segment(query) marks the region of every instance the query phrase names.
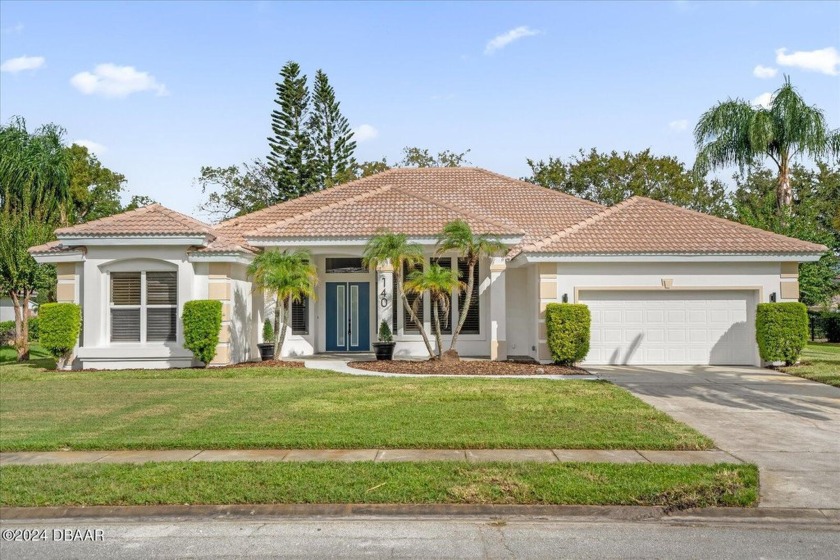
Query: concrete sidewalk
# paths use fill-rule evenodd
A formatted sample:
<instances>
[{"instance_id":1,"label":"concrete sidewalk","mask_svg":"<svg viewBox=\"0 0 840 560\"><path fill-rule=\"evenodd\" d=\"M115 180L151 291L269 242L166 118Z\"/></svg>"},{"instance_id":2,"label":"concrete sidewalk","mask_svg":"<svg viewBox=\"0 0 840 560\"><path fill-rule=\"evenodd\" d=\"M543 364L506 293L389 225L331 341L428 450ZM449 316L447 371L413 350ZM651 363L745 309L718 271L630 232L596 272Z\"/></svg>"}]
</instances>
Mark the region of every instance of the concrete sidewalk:
<instances>
[{"instance_id":1,"label":"concrete sidewalk","mask_svg":"<svg viewBox=\"0 0 840 560\"><path fill-rule=\"evenodd\" d=\"M135 464L172 461L209 462L243 461L260 462L291 462L324 461L357 462L362 461L387 462L428 461L506 462L599 462L622 463L695 464L742 463L735 457L721 450L695 451L609 450L493 449L460 450L438 449L394 449L280 450L267 449L263 450L142 450L96 451L20 452L0 452L0 466L13 465L33 465L95 463L118 463Z\"/></svg>"}]
</instances>

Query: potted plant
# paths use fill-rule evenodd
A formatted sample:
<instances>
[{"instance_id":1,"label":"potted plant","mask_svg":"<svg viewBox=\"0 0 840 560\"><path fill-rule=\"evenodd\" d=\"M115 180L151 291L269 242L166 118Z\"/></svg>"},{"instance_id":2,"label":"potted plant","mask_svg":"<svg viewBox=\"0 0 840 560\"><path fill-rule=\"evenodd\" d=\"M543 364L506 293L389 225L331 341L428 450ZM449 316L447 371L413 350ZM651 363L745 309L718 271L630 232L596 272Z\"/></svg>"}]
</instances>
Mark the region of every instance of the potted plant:
<instances>
[{"instance_id":1,"label":"potted plant","mask_svg":"<svg viewBox=\"0 0 840 560\"><path fill-rule=\"evenodd\" d=\"M263 341L262 343L258 344L260 355L262 361L272 360L274 357L274 330L270 320L266 319L264 322L262 335Z\"/></svg>"},{"instance_id":2,"label":"potted plant","mask_svg":"<svg viewBox=\"0 0 840 560\"><path fill-rule=\"evenodd\" d=\"M387 321L381 321L378 333L378 342L373 343L377 360L384 360L388 361L392 360L395 344L393 340L392 333Z\"/></svg>"}]
</instances>

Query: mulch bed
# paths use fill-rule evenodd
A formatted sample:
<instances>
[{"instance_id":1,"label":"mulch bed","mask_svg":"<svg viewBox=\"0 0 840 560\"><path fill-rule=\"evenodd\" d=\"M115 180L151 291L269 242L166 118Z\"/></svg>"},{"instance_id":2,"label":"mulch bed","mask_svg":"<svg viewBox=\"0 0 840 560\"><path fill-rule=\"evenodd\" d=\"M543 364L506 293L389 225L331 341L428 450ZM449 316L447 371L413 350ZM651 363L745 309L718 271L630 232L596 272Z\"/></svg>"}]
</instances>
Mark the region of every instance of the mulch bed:
<instances>
[{"instance_id":1,"label":"mulch bed","mask_svg":"<svg viewBox=\"0 0 840 560\"><path fill-rule=\"evenodd\" d=\"M289 368L304 368L305 366L303 361L270 360L269 360L264 361L254 362L243 362L220 367L222 369L239 368L248 367L246 368L257 367L266 367Z\"/></svg>"},{"instance_id":2,"label":"mulch bed","mask_svg":"<svg viewBox=\"0 0 840 560\"><path fill-rule=\"evenodd\" d=\"M509 362L482 360L462 360L457 362L436 360L416 361L395 360L391 361L354 361L347 363L351 367L365 370L392 373L418 374L477 375L574 375L589 375L589 371L573 366L545 365L530 363Z\"/></svg>"}]
</instances>

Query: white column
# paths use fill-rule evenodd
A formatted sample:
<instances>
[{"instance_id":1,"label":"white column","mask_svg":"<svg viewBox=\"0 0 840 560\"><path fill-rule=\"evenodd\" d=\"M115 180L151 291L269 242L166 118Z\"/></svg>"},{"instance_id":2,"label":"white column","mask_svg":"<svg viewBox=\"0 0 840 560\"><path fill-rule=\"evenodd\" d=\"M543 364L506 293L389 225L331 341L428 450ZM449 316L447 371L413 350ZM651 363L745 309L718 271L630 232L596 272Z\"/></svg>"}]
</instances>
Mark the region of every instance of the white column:
<instances>
[{"instance_id":1,"label":"white column","mask_svg":"<svg viewBox=\"0 0 840 560\"><path fill-rule=\"evenodd\" d=\"M375 301L377 322L375 326L375 331L378 335L380 325L383 320L387 322L389 328L393 328L394 323L393 318L395 312L394 299L395 295L393 291L393 267L389 264L383 264L377 268L376 275Z\"/></svg>"},{"instance_id":2,"label":"white column","mask_svg":"<svg viewBox=\"0 0 840 560\"><path fill-rule=\"evenodd\" d=\"M490 301L490 360L503 360L507 359L506 326L506 278L505 274L506 264L504 257L494 257L491 262L490 269L490 285L489 289Z\"/></svg>"}]
</instances>

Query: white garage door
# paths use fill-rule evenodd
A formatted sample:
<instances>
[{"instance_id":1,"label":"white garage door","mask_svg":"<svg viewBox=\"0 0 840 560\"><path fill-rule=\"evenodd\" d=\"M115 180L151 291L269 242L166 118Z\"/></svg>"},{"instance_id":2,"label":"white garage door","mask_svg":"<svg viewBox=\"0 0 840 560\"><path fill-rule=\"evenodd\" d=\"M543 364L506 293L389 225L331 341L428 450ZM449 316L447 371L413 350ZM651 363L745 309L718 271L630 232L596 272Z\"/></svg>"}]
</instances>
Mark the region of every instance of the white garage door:
<instances>
[{"instance_id":1,"label":"white garage door","mask_svg":"<svg viewBox=\"0 0 840 560\"><path fill-rule=\"evenodd\" d=\"M579 301L589 306L592 316L591 348L585 364L633 364L750 365L755 364L756 346L754 335L754 291L586 291L582 290L579 295Z\"/></svg>"}]
</instances>

